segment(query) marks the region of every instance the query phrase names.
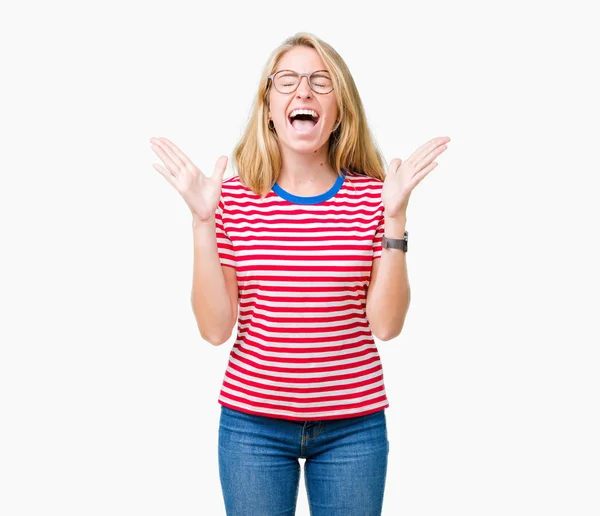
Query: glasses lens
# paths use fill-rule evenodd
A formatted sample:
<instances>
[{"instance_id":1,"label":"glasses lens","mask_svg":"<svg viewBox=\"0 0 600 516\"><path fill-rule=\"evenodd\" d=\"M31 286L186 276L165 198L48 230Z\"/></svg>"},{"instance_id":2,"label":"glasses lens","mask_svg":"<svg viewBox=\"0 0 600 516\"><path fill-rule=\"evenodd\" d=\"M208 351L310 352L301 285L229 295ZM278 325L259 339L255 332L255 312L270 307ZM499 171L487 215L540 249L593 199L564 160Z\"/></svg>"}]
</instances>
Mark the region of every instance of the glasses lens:
<instances>
[{"instance_id":1,"label":"glasses lens","mask_svg":"<svg viewBox=\"0 0 600 516\"><path fill-rule=\"evenodd\" d=\"M274 84L277 90L283 93L289 93L293 92L297 88L299 76L296 73L291 71L284 70L277 73L274 77Z\"/></svg>"},{"instance_id":2,"label":"glasses lens","mask_svg":"<svg viewBox=\"0 0 600 516\"><path fill-rule=\"evenodd\" d=\"M290 93L296 90L299 82L299 76L295 72L288 70L283 70L276 73L274 77L274 84L277 90L282 93ZM322 94L329 93L333 88L333 83L330 74L326 71L317 71L311 75L310 82L312 89L316 92Z\"/></svg>"},{"instance_id":3,"label":"glasses lens","mask_svg":"<svg viewBox=\"0 0 600 516\"><path fill-rule=\"evenodd\" d=\"M310 79L311 85L314 91L322 94L330 92L333 88L333 83L331 77L329 73L325 71L319 71L312 74Z\"/></svg>"}]
</instances>

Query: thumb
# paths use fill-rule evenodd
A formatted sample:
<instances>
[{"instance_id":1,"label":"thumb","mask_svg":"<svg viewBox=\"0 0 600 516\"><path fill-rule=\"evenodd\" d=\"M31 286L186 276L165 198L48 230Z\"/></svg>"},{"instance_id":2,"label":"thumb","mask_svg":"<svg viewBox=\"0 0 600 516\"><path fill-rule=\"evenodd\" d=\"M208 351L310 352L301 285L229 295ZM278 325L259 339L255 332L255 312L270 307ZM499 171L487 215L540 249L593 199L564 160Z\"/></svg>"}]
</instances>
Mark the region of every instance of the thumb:
<instances>
[{"instance_id":1,"label":"thumb","mask_svg":"<svg viewBox=\"0 0 600 516\"><path fill-rule=\"evenodd\" d=\"M391 161L388 168L388 173L392 173L397 171L401 165L402 164L402 160L398 158L395 158L391 160Z\"/></svg>"},{"instance_id":2,"label":"thumb","mask_svg":"<svg viewBox=\"0 0 600 516\"><path fill-rule=\"evenodd\" d=\"M213 176L216 180L217 178L219 182L222 182L224 174L228 161L228 157L224 155L218 158L215 165L214 169Z\"/></svg>"}]
</instances>

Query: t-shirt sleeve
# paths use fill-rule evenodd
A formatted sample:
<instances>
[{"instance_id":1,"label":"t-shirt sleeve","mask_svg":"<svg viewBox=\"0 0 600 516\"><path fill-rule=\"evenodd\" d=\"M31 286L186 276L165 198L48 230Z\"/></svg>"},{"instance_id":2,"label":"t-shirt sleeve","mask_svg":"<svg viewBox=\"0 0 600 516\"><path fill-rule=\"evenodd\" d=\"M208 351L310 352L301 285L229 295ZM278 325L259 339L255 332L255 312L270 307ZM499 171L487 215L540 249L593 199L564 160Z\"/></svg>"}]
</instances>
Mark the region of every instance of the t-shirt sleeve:
<instances>
[{"instance_id":1,"label":"t-shirt sleeve","mask_svg":"<svg viewBox=\"0 0 600 516\"><path fill-rule=\"evenodd\" d=\"M224 221L225 206L222 195L221 195L218 207L215 213L215 220L216 236L218 253L221 265L236 268L236 264L234 248L225 228Z\"/></svg>"},{"instance_id":2,"label":"t-shirt sleeve","mask_svg":"<svg viewBox=\"0 0 600 516\"><path fill-rule=\"evenodd\" d=\"M380 214L379 222L373 241L373 259L381 258L382 252L382 238L384 234L384 214L383 210Z\"/></svg>"}]
</instances>

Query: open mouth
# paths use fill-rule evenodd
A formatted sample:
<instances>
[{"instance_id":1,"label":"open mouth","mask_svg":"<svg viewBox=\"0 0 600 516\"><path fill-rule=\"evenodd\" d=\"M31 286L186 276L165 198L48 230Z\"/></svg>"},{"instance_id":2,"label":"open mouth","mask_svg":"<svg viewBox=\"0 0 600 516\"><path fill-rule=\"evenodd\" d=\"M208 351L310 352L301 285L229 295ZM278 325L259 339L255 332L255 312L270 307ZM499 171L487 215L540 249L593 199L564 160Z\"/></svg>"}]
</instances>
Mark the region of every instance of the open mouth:
<instances>
[{"instance_id":1,"label":"open mouth","mask_svg":"<svg viewBox=\"0 0 600 516\"><path fill-rule=\"evenodd\" d=\"M297 132L302 133L308 133L313 130L318 123L320 119L319 115L315 111L309 110L302 110L305 112L297 113L294 110L288 118L290 124ZM306 111L312 111L311 113L307 113Z\"/></svg>"}]
</instances>

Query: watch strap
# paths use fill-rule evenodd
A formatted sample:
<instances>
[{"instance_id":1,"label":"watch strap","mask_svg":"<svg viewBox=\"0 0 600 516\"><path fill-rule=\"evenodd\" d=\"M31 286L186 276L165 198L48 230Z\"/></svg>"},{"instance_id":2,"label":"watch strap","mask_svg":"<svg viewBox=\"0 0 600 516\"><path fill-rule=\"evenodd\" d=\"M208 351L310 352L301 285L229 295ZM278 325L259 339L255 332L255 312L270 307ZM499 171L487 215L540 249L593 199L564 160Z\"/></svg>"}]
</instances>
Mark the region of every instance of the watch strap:
<instances>
[{"instance_id":1,"label":"watch strap","mask_svg":"<svg viewBox=\"0 0 600 516\"><path fill-rule=\"evenodd\" d=\"M382 248L399 249L407 253L408 248L407 243L408 245L408 231L404 231L404 239L396 239L388 238L383 234L382 241Z\"/></svg>"}]
</instances>

